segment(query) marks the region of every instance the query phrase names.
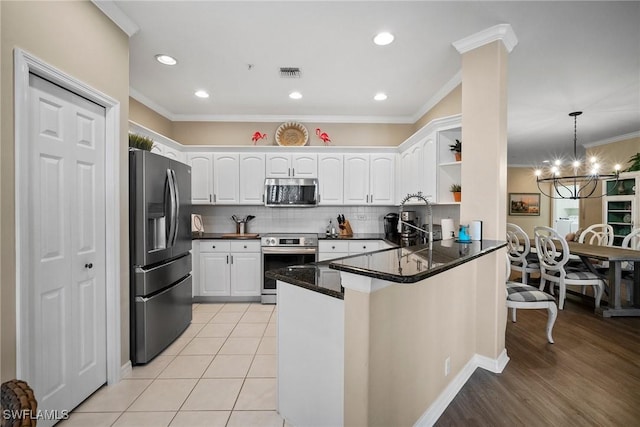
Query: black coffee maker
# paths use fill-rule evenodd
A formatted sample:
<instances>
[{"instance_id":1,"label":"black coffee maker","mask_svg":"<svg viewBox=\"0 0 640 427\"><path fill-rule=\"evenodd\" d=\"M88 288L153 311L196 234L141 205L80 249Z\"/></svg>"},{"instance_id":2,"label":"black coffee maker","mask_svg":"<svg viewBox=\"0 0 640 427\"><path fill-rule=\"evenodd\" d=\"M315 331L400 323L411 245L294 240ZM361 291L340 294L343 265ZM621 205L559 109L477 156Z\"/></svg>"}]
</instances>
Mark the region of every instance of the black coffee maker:
<instances>
[{"instance_id":1,"label":"black coffee maker","mask_svg":"<svg viewBox=\"0 0 640 427\"><path fill-rule=\"evenodd\" d=\"M395 242L399 242L400 234L398 230L398 223L399 217L398 213L392 212L384 216L384 227L385 239Z\"/></svg>"}]
</instances>

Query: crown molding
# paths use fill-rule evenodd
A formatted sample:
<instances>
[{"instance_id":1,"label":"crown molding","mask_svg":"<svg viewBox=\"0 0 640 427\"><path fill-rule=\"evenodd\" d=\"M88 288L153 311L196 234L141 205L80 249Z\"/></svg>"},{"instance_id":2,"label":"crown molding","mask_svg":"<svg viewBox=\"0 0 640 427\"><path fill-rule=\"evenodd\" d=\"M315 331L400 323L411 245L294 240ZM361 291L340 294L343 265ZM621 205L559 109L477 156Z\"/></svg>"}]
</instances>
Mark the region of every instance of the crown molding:
<instances>
[{"instance_id":1,"label":"crown molding","mask_svg":"<svg viewBox=\"0 0 640 427\"><path fill-rule=\"evenodd\" d=\"M430 99L411 117L412 123L415 123L443 99L452 91L459 85L462 83L462 72L458 71L437 93Z\"/></svg>"},{"instance_id":2,"label":"crown molding","mask_svg":"<svg viewBox=\"0 0 640 427\"><path fill-rule=\"evenodd\" d=\"M129 86L129 96L139 102L146 106L155 112L161 115L167 119L171 121L175 121L175 115L164 108L158 104L148 98L136 90Z\"/></svg>"},{"instance_id":3,"label":"crown molding","mask_svg":"<svg viewBox=\"0 0 640 427\"><path fill-rule=\"evenodd\" d=\"M199 121L222 122L282 122L293 121L311 123L351 123L374 124L412 124L416 121L410 116L323 116L305 115L174 115L171 121Z\"/></svg>"},{"instance_id":4,"label":"crown molding","mask_svg":"<svg viewBox=\"0 0 640 427\"><path fill-rule=\"evenodd\" d=\"M130 37L137 33L140 29L138 25L132 20L111 0L91 0L93 4L105 14L109 18L124 32Z\"/></svg>"},{"instance_id":5,"label":"crown molding","mask_svg":"<svg viewBox=\"0 0 640 427\"><path fill-rule=\"evenodd\" d=\"M631 139L636 138L640 138L640 131L634 132L609 138L602 140L597 141L584 144L581 144L586 148L590 148L594 147L622 141Z\"/></svg>"},{"instance_id":6,"label":"crown molding","mask_svg":"<svg viewBox=\"0 0 640 427\"><path fill-rule=\"evenodd\" d=\"M518 42L517 38L510 24L500 24L495 26L491 27L452 43L452 44L460 54L463 54L484 45L498 40L502 41L509 54L517 44Z\"/></svg>"}]
</instances>

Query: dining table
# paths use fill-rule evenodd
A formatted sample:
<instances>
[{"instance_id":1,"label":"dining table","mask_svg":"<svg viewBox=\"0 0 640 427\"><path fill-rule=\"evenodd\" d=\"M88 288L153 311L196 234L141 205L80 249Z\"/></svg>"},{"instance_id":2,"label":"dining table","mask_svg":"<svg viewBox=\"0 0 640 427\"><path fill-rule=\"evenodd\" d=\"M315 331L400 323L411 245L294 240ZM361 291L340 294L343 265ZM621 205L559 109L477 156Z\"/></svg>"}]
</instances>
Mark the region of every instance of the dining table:
<instances>
[{"instance_id":1,"label":"dining table","mask_svg":"<svg viewBox=\"0 0 640 427\"><path fill-rule=\"evenodd\" d=\"M640 250L636 250L612 246L600 246L568 241L569 252L580 257L584 264L594 273L601 275L595 268L591 260L597 260L609 262L609 268L604 278L608 280L609 288L608 303L607 307L599 307L594 311L604 317L625 316L640 316ZM621 287L623 268L623 263L633 263L632 275L633 283L633 298L630 304L621 302Z\"/></svg>"}]
</instances>

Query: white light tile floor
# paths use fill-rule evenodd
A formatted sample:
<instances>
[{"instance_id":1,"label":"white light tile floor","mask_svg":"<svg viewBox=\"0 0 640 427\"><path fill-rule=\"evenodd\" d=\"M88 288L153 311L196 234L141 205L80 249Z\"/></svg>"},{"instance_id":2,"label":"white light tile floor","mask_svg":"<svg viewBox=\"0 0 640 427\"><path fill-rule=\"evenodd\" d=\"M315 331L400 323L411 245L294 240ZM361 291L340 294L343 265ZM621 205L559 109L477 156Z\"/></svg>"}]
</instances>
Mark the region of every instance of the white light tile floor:
<instances>
[{"instance_id":1,"label":"white light tile floor","mask_svg":"<svg viewBox=\"0 0 640 427\"><path fill-rule=\"evenodd\" d=\"M276 412L276 309L274 305L263 305L259 303L227 303L223 304L193 304L193 323L172 345L148 364L134 367L130 376L114 386L104 386L91 396L72 412L69 419L57 425L64 427L89 426L179 427L183 426L230 427L289 427Z\"/></svg>"}]
</instances>

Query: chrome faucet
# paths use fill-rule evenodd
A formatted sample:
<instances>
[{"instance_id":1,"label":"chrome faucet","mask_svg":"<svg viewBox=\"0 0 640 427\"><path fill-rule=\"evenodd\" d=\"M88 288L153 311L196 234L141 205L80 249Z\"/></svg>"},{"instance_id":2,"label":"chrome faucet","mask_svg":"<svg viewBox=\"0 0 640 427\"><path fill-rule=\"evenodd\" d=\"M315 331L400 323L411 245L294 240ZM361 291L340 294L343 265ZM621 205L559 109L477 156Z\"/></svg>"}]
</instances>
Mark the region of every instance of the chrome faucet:
<instances>
[{"instance_id":1,"label":"chrome faucet","mask_svg":"<svg viewBox=\"0 0 640 427\"><path fill-rule=\"evenodd\" d=\"M418 230L423 233L425 233L428 239L428 249L432 251L433 233L433 220L432 205L422 194L419 190L419 192L415 194L408 194L402 199L401 204L400 217L398 223L399 232L403 224L411 228ZM402 213L404 205L411 199L417 199L422 201L426 204L428 216L428 229L424 229L404 221L402 221Z\"/></svg>"}]
</instances>

